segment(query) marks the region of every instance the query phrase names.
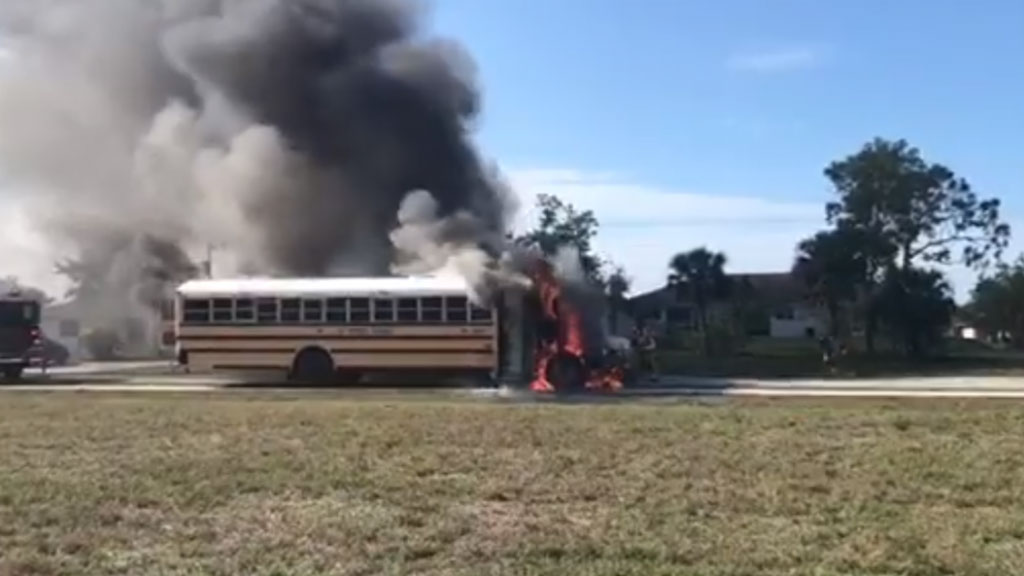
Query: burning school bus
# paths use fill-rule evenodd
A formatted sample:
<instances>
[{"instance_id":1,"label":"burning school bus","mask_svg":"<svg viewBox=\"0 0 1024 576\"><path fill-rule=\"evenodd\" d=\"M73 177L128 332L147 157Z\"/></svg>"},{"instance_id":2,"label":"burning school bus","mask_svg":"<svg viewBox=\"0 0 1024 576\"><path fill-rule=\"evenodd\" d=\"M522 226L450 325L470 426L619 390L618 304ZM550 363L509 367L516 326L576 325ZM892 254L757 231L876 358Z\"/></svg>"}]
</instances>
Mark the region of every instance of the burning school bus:
<instances>
[{"instance_id":1,"label":"burning school bus","mask_svg":"<svg viewBox=\"0 0 1024 576\"><path fill-rule=\"evenodd\" d=\"M580 313L564 295L548 267L539 267L532 292L508 291L489 307L476 306L467 296L470 288L462 278L438 276L414 277L192 280L178 287L176 302L176 341L179 363L193 370L278 370L297 382L355 381L368 372L383 371L470 373L508 382L529 382L531 389L541 392L620 388L625 374L623 359L607 353L605 346L588 345Z\"/></svg>"},{"instance_id":2,"label":"burning school bus","mask_svg":"<svg viewBox=\"0 0 1024 576\"><path fill-rule=\"evenodd\" d=\"M179 361L193 370L282 370L295 380L309 382L329 381L340 375L356 380L365 371L397 370L456 371L495 373L498 369L497 319L495 309L477 307L468 300L466 283L458 278L433 277L383 278L351 278L192 280L178 287L176 340Z\"/></svg>"}]
</instances>

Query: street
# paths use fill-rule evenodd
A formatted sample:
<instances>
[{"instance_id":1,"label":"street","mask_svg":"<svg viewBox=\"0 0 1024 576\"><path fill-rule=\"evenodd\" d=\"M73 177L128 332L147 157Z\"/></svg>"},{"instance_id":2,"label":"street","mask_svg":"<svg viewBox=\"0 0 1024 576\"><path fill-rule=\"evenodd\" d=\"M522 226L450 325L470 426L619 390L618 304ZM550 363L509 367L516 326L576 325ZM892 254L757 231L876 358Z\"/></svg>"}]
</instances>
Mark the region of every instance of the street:
<instances>
[{"instance_id":1,"label":"street","mask_svg":"<svg viewBox=\"0 0 1024 576\"><path fill-rule=\"evenodd\" d=\"M961 398L987 398L1024 399L1024 379L1012 377L980 376L913 377L865 379L810 379L786 380L696 378L670 375L654 383L642 382L619 393L622 397L760 397ZM29 371L24 382L2 386L2 391L137 392L202 392L262 390L281 390L298 391L302 389L284 385L277 376L244 376L224 374L183 374L166 361L148 362L88 363L83 365L50 369L45 375L38 370ZM448 384L438 386L435 390L495 397L524 395L523 391L513 387L467 387ZM401 386L387 385L380 387L340 387L328 389L340 393L378 389L401 390ZM424 385L410 388L422 392Z\"/></svg>"}]
</instances>

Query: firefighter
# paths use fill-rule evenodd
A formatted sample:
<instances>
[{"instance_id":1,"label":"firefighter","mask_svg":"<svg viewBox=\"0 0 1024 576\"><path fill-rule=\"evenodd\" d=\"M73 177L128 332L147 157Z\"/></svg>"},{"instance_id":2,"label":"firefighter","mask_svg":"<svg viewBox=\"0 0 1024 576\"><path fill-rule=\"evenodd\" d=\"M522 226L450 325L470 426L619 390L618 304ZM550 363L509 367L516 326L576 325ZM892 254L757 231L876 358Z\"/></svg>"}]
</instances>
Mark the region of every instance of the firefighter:
<instances>
[{"instance_id":1,"label":"firefighter","mask_svg":"<svg viewBox=\"0 0 1024 576\"><path fill-rule=\"evenodd\" d=\"M819 338L819 347L821 351L823 364L827 372L834 375L836 373L835 356L835 342L831 337L826 335Z\"/></svg>"},{"instance_id":2,"label":"firefighter","mask_svg":"<svg viewBox=\"0 0 1024 576\"><path fill-rule=\"evenodd\" d=\"M651 381L657 381L658 377L657 362L655 357L656 349L656 341L650 328L645 325L637 325L634 329L632 344L636 355L638 371L641 375L646 374Z\"/></svg>"}]
</instances>

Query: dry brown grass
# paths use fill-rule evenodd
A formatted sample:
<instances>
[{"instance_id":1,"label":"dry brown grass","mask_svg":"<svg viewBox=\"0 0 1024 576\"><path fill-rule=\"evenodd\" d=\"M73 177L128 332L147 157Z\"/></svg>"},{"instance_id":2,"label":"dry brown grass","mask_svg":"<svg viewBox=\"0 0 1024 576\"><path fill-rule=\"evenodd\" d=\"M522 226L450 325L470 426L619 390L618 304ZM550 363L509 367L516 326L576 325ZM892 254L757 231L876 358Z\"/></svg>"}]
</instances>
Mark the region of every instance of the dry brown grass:
<instances>
[{"instance_id":1,"label":"dry brown grass","mask_svg":"<svg viewBox=\"0 0 1024 576\"><path fill-rule=\"evenodd\" d=\"M1014 404L732 403L719 406L675 405L535 406L461 402L235 396L185 397L4 394L0 399L0 574L571 574L964 574L1024 574L1024 406Z\"/></svg>"}]
</instances>

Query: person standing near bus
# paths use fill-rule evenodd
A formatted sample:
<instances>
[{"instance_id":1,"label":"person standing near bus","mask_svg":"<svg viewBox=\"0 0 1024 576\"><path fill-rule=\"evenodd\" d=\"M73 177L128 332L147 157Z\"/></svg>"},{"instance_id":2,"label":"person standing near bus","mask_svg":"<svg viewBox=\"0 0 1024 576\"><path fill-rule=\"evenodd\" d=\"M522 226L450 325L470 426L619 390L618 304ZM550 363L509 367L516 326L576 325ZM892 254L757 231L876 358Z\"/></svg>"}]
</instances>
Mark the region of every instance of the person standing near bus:
<instances>
[{"instance_id":1,"label":"person standing near bus","mask_svg":"<svg viewBox=\"0 0 1024 576\"><path fill-rule=\"evenodd\" d=\"M656 341L650 328L645 325L639 325L634 329L633 342L633 346L637 356L638 363L638 368L641 373L646 374L651 381L657 381L658 377L657 363L655 355L656 351Z\"/></svg>"}]
</instances>

